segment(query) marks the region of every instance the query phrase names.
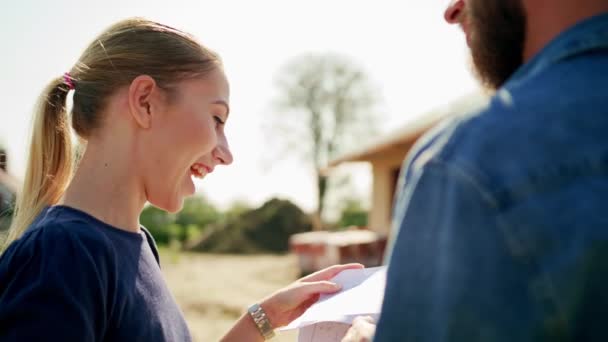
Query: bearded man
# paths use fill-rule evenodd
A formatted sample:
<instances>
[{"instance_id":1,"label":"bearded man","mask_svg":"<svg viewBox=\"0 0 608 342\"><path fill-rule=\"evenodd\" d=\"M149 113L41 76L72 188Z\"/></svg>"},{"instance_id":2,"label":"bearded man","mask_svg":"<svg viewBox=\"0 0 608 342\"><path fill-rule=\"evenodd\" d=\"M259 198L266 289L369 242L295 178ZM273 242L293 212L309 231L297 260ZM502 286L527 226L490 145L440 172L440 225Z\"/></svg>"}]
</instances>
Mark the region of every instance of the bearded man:
<instances>
[{"instance_id":1,"label":"bearded man","mask_svg":"<svg viewBox=\"0 0 608 342\"><path fill-rule=\"evenodd\" d=\"M393 220L396 237L390 260L383 308L373 341L393 341L608 341L608 130L608 0L458 0L452 2L444 15L447 21L461 26L466 35L476 73L483 85L496 91L489 104L480 111L444 124L425 136L406 160ZM375 323L368 319L357 319L344 341L366 341L372 338Z\"/></svg>"}]
</instances>

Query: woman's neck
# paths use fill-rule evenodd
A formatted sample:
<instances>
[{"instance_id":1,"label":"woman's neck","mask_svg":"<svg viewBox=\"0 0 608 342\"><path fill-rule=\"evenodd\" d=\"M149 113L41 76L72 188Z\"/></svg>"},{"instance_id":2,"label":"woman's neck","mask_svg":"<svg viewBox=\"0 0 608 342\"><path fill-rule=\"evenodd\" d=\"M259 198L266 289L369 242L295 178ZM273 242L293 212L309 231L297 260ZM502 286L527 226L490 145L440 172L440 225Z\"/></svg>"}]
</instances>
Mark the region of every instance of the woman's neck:
<instances>
[{"instance_id":1,"label":"woman's neck","mask_svg":"<svg viewBox=\"0 0 608 342\"><path fill-rule=\"evenodd\" d=\"M73 178L69 185L63 198L61 204L81 210L112 226L128 231L139 232L139 217L145 203L146 199L143 187L134 173L127 150L90 142L87 147Z\"/></svg>"}]
</instances>

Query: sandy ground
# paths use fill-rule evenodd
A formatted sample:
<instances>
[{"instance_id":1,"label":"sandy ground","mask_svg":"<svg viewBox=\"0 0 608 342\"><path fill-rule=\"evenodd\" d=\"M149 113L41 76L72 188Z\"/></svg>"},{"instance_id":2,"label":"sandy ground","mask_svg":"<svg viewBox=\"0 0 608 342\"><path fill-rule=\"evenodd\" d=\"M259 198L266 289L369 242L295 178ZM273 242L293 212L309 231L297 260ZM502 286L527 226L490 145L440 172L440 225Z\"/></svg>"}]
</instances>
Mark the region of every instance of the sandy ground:
<instances>
[{"instance_id":1,"label":"sandy ground","mask_svg":"<svg viewBox=\"0 0 608 342\"><path fill-rule=\"evenodd\" d=\"M166 250L161 252L161 265L169 286L185 315L195 341L218 341L247 308L251 304L259 300L283 286L287 285L297 278L297 259L292 255L282 256L241 256L186 253L173 253ZM272 341L283 342L297 340L297 332L279 333Z\"/></svg>"}]
</instances>

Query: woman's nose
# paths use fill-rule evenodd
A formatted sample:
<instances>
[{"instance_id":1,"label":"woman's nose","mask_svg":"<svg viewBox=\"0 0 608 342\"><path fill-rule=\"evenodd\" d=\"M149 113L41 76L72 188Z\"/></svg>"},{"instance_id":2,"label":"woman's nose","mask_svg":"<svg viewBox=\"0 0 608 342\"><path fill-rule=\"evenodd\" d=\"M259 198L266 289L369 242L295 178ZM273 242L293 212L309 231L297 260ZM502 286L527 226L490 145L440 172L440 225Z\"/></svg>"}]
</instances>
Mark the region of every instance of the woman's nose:
<instances>
[{"instance_id":1,"label":"woman's nose","mask_svg":"<svg viewBox=\"0 0 608 342\"><path fill-rule=\"evenodd\" d=\"M213 152L213 157L221 164L226 165L230 165L233 161L233 157L227 142L225 139L222 139Z\"/></svg>"}]
</instances>

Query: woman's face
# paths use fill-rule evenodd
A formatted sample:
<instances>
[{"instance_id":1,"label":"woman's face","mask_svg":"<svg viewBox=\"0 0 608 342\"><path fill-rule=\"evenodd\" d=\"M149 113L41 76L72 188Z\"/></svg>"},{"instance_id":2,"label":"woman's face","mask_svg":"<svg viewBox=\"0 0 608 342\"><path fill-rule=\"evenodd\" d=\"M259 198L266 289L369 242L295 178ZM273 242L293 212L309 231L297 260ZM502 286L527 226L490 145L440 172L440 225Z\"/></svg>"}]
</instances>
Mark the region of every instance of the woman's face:
<instances>
[{"instance_id":1,"label":"woman's face","mask_svg":"<svg viewBox=\"0 0 608 342\"><path fill-rule=\"evenodd\" d=\"M170 212L181 211L184 197L195 193L193 178L203 178L221 164L227 165L232 162L232 157L224 131L224 126L229 116L229 86L223 71L218 69L203 78L190 79L179 83L166 100L152 122L146 142L146 153L143 170L143 182L147 200L154 205Z\"/></svg>"}]
</instances>

